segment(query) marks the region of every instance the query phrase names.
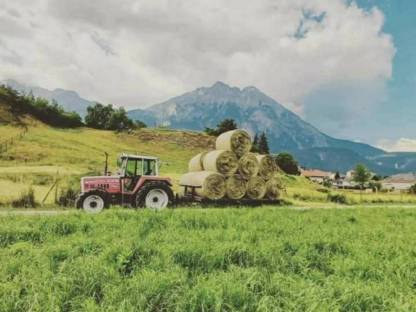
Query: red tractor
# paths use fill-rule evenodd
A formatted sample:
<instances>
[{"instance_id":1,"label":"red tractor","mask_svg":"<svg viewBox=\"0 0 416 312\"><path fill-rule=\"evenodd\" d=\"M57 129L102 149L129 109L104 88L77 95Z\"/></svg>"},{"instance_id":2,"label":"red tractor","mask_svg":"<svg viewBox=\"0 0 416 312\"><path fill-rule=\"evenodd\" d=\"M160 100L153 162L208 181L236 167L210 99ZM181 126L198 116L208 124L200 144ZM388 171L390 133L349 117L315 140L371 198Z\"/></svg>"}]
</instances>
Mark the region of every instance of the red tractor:
<instances>
[{"instance_id":1,"label":"red tractor","mask_svg":"<svg viewBox=\"0 0 416 312\"><path fill-rule=\"evenodd\" d=\"M118 163L118 175L109 175L107 171L107 160L104 176L93 176L81 178L81 192L78 197L76 204L77 208L82 208L88 212L99 212L113 204L120 205L130 205L137 208L142 207L150 208L159 210L165 208L174 201L174 195L171 187L173 186L169 177L159 177L159 161L157 157L142 156L122 154L119 158Z\"/></svg>"}]
</instances>

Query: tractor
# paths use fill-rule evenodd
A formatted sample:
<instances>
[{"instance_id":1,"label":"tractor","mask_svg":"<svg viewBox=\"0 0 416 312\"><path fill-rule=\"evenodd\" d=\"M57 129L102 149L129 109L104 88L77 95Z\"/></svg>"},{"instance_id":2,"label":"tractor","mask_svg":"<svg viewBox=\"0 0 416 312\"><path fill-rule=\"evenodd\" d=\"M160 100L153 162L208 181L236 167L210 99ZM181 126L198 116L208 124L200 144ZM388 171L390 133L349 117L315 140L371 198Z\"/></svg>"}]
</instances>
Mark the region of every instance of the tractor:
<instances>
[{"instance_id":1,"label":"tractor","mask_svg":"<svg viewBox=\"0 0 416 312\"><path fill-rule=\"evenodd\" d=\"M78 197L76 203L77 208L81 208L88 212L96 213L100 212L111 205L130 205L137 208L148 208L160 210L165 208L174 201L171 179L167 177L159 177L159 159L155 157L124 154L120 155L117 162L118 170L116 175L111 175L107 169L108 154L106 154L106 164L103 176L89 176L81 178L81 192Z\"/></svg>"}]
</instances>

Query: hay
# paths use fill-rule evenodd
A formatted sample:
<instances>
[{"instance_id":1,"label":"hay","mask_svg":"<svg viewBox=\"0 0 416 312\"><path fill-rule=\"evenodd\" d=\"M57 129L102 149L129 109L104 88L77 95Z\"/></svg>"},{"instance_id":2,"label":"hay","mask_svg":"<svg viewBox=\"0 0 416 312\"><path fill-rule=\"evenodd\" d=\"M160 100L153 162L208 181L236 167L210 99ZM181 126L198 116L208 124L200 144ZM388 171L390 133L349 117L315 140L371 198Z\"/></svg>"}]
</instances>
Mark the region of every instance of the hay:
<instances>
[{"instance_id":1,"label":"hay","mask_svg":"<svg viewBox=\"0 0 416 312\"><path fill-rule=\"evenodd\" d=\"M281 180L280 179L276 177L272 177L269 181L266 182L266 196L268 199L275 200L280 198L281 193L283 189L283 185Z\"/></svg>"},{"instance_id":2,"label":"hay","mask_svg":"<svg viewBox=\"0 0 416 312\"><path fill-rule=\"evenodd\" d=\"M188 164L188 171L191 172L195 172L202 171L204 170L203 165L203 159L207 153L208 152L203 152L198 154L191 159Z\"/></svg>"},{"instance_id":3,"label":"hay","mask_svg":"<svg viewBox=\"0 0 416 312\"><path fill-rule=\"evenodd\" d=\"M240 175L233 175L226 180L226 194L228 198L233 199L241 199L246 194L247 186L247 181Z\"/></svg>"},{"instance_id":4,"label":"hay","mask_svg":"<svg viewBox=\"0 0 416 312\"><path fill-rule=\"evenodd\" d=\"M259 170L259 162L257 159L256 155L252 153L248 153L244 155L239 159L238 168L238 172L244 177L248 179L249 178L257 175Z\"/></svg>"},{"instance_id":5,"label":"hay","mask_svg":"<svg viewBox=\"0 0 416 312\"><path fill-rule=\"evenodd\" d=\"M180 186L191 186L195 187L195 193L200 196L207 199L216 200L220 199L224 197L226 192L225 178L220 174L215 172L203 171L198 172L191 172L183 175L180 180Z\"/></svg>"},{"instance_id":6,"label":"hay","mask_svg":"<svg viewBox=\"0 0 416 312\"><path fill-rule=\"evenodd\" d=\"M238 157L240 157L247 153L251 150L252 144L251 137L247 132L243 130L238 129L236 130L228 131L222 134L217 138L216 143L216 150L226 150L234 152Z\"/></svg>"},{"instance_id":7,"label":"hay","mask_svg":"<svg viewBox=\"0 0 416 312\"><path fill-rule=\"evenodd\" d=\"M203 166L204 170L216 172L220 173L226 176L231 176L237 171L238 167L238 160L234 153L230 151L222 150L216 150L207 153L203 159Z\"/></svg>"},{"instance_id":8,"label":"hay","mask_svg":"<svg viewBox=\"0 0 416 312\"><path fill-rule=\"evenodd\" d=\"M277 166L274 160L271 156L267 155L256 155L257 159L259 162L259 173L258 171L259 176L260 176L266 180L268 180L273 177L277 170Z\"/></svg>"},{"instance_id":9,"label":"hay","mask_svg":"<svg viewBox=\"0 0 416 312\"><path fill-rule=\"evenodd\" d=\"M266 184L263 178L259 177L260 176L256 176L249 179L247 187L247 196L252 199L261 199L265 196L266 190Z\"/></svg>"}]
</instances>

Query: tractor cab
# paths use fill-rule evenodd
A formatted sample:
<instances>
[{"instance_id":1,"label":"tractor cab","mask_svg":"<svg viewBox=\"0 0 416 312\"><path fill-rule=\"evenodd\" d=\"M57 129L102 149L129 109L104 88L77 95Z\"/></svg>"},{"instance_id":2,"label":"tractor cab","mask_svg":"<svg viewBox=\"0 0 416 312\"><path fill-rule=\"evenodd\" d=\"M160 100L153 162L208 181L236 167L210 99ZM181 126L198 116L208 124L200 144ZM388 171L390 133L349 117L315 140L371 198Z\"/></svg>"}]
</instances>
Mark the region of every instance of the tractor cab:
<instances>
[{"instance_id":1,"label":"tractor cab","mask_svg":"<svg viewBox=\"0 0 416 312\"><path fill-rule=\"evenodd\" d=\"M118 160L118 165L123 187L123 192L132 192L140 179L144 176L158 176L158 158L154 157L133 155L122 154Z\"/></svg>"},{"instance_id":2,"label":"tractor cab","mask_svg":"<svg viewBox=\"0 0 416 312\"><path fill-rule=\"evenodd\" d=\"M144 156L121 154L118 160L118 164L120 175L124 177L151 176L159 176L159 163L158 158L149 156Z\"/></svg>"}]
</instances>

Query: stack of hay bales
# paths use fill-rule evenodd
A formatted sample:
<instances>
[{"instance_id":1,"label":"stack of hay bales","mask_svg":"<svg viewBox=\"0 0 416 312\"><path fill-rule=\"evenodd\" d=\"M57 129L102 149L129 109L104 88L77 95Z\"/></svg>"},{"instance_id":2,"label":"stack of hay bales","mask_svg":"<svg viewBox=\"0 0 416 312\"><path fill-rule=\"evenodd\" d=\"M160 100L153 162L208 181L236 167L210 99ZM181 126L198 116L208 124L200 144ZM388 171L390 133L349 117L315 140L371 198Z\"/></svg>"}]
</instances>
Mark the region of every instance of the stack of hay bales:
<instances>
[{"instance_id":1,"label":"stack of hay bales","mask_svg":"<svg viewBox=\"0 0 416 312\"><path fill-rule=\"evenodd\" d=\"M247 132L243 130L238 129L223 133L216 139L216 149L212 151L200 153L192 158L189 162L188 169L188 173L183 175L180 180L180 185L194 187L195 194L206 199L216 200L226 197L233 200L237 200L246 197L252 199L279 199L282 186L279 179L275 175L277 171L277 167L272 157L268 155L262 155L251 153L252 142L251 138Z\"/></svg>"}]
</instances>

